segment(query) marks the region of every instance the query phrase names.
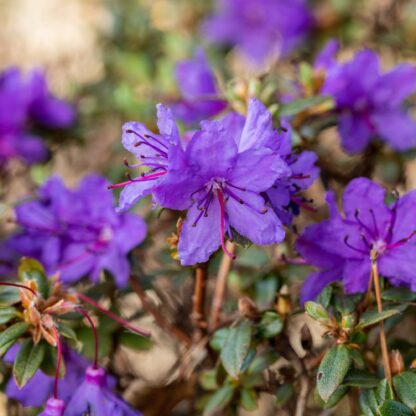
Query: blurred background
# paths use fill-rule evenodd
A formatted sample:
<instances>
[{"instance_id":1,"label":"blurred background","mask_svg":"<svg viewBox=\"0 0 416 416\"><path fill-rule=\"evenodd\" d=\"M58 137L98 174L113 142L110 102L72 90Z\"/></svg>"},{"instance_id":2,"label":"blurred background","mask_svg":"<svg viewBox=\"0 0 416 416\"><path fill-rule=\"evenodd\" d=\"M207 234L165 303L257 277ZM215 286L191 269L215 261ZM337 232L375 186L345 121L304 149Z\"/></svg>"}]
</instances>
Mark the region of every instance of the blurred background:
<instances>
[{"instance_id":1,"label":"blurred background","mask_svg":"<svg viewBox=\"0 0 416 416\"><path fill-rule=\"evenodd\" d=\"M52 174L60 174L68 185L74 185L88 172L99 172L114 182L123 178L125 153L120 143L122 123L129 120L138 120L155 130L155 104L173 102L180 96L173 71L177 62L191 57L198 47L203 47L224 91L235 93L236 87L259 75L258 69L248 67L233 50L208 44L200 35L200 24L213 9L213 2L204 0L0 0L0 70L14 65L26 70L36 67L44 68L52 93L75 104L77 111L77 120L73 127L52 138L50 147L52 155L47 163L33 166L14 160L2 174L0 194L2 219L10 218L14 202L32 192ZM379 53L386 69L400 62L416 62L416 2L412 0L316 0L309 3L316 23L314 28L291 58L275 63L273 76L280 82L294 79L297 65L302 61L311 61L326 41L335 36L343 45L341 59L351 56L353 52L365 46L371 47ZM151 319L141 317L139 322L148 326L155 334L155 345L148 351L123 350L117 354L113 366L122 375L121 382L125 397L143 408L146 415L187 414L194 392L190 384L179 382L178 362L183 359L183 348L171 336L154 326ZM157 222L149 201L139 203L137 211L148 218L152 239L145 247L147 254L139 253L146 275L153 279L149 294L156 303L166 305L166 312L179 321L189 305L192 288L188 270L181 270L171 257L165 240L175 229L173 218L167 215ZM252 248L239 258L236 271L230 279L229 292L235 295L227 307L233 312L239 293L255 289L258 302L268 303L267 292L276 291L278 284L268 282L263 268L270 269L275 252ZM402 163L387 155L383 162L384 170L379 174L389 183L398 184L403 176ZM404 161L405 187L410 190L416 186L416 164L410 158ZM358 159L342 154L338 145L331 144L321 152L332 155L349 166ZM319 208L324 198L322 183L316 183L310 192ZM276 414L270 401L266 396L256 414L265 416ZM337 409L313 414L328 415L348 415L348 404ZM126 295L125 308L137 308L136 296ZM327 129L322 136L322 146L336 134L335 129ZM1 224L0 232L6 233L11 226L5 219ZM254 271L249 278L238 273L238 268ZM299 283L305 274L296 270L293 280ZM254 278L260 275L264 285L260 288ZM9 414L4 406L1 414ZM214 266L218 265L219 259L214 259Z\"/></svg>"}]
</instances>

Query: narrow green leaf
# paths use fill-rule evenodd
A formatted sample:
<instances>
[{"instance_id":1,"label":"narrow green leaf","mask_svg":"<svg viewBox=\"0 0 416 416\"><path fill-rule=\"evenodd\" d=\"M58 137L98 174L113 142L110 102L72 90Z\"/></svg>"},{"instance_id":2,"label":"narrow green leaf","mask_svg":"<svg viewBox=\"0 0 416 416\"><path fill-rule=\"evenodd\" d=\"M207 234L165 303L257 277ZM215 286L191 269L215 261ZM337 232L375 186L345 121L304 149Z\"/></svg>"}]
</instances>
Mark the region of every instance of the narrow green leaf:
<instances>
[{"instance_id":1,"label":"narrow green leaf","mask_svg":"<svg viewBox=\"0 0 416 416\"><path fill-rule=\"evenodd\" d=\"M19 289L14 287L4 286L0 286L0 305L5 306L7 306L15 304L19 302L20 298Z\"/></svg>"},{"instance_id":2,"label":"narrow green leaf","mask_svg":"<svg viewBox=\"0 0 416 416\"><path fill-rule=\"evenodd\" d=\"M317 375L317 389L321 398L326 402L339 386L342 383L351 363L351 357L347 348L343 345L339 345L331 348L325 355L319 367Z\"/></svg>"},{"instance_id":3,"label":"narrow green leaf","mask_svg":"<svg viewBox=\"0 0 416 416\"><path fill-rule=\"evenodd\" d=\"M234 378L238 378L250 348L252 329L252 325L249 321L245 321L234 327L230 328L227 338L220 354L220 360L228 374Z\"/></svg>"},{"instance_id":4,"label":"narrow green leaf","mask_svg":"<svg viewBox=\"0 0 416 416\"><path fill-rule=\"evenodd\" d=\"M8 322L12 319L18 316L18 312L16 308L9 306L11 307L1 307L0 310L0 324L4 324Z\"/></svg>"},{"instance_id":5,"label":"narrow green leaf","mask_svg":"<svg viewBox=\"0 0 416 416\"><path fill-rule=\"evenodd\" d=\"M77 337L76 333L72 327L62 322L60 322L59 325L59 334L64 337L68 339L72 340L76 342L78 340Z\"/></svg>"},{"instance_id":6,"label":"narrow green leaf","mask_svg":"<svg viewBox=\"0 0 416 416\"><path fill-rule=\"evenodd\" d=\"M45 353L45 344L41 342L35 346L32 339L26 339L21 346L14 362L13 369L13 375L17 385L21 388L27 384L34 375L39 368L43 360Z\"/></svg>"},{"instance_id":7,"label":"narrow green leaf","mask_svg":"<svg viewBox=\"0 0 416 416\"><path fill-rule=\"evenodd\" d=\"M217 373L216 369L210 369L202 372L199 378L199 382L203 389L208 390L217 390L218 388L217 377Z\"/></svg>"},{"instance_id":8,"label":"narrow green leaf","mask_svg":"<svg viewBox=\"0 0 416 416\"><path fill-rule=\"evenodd\" d=\"M31 280L35 280L37 284L38 291L44 299L47 299L49 295L49 283L43 267L39 262L31 258L25 257L21 259L18 270L19 279L22 281Z\"/></svg>"},{"instance_id":9,"label":"narrow green leaf","mask_svg":"<svg viewBox=\"0 0 416 416\"><path fill-rule=\"evenodd\" d=\"M57 363L57 349L49 344L45 344L45 351L44 358L41 364L40 368L42 372L51 377L54 377L55 375ZM60 370L59 377L62 378L64 377L66 369L64 360L62 360Z\"/></svg>"},{"instance_id":10,"label":"narrow green leaf","mask_svg":"<svg viewBox=\"0 0 416 416\"><path fill-rule=\"evenodd\" d=\"M407 371L397 375L393 379L393 384L396 392L402 402L406 405L413 410L416 410L416 373L411 371Z\"/></svg>"},{"instance_id":11,"label":"narrow green leaf","mask_svg":"<svg viewBox=\"0 0 416 416\"><path fill-rule=\"evenodd\" d=\"M258 406L257 403L257 395L255 390L250 388L245 388L244 386L241 390L240 395L240 403L242 407L248 411L252 411L256 410Z\"/></svg>"},{"instance_id":12,"label":"narrow green leaf","mask_svg":"<svg viewBox=\"0 0 416 416\"><path fill-rule=\"evenodd\" d=\"M374 390L370 390L366 389L368 390L363 390L360 395L359 400L361 410L365 416L380 416L377 412L378 404Z\"/></svg>"},{"instance_id":13,"label":"narrow green leaf","mask_svg":"<svg viewBox=\"0 0 416 416\"><path fill-rule=\"evenodd\" d=\"M348 372L343 381L343 384L347 386L363 388L375 388L379 384L380 380L377 376L366 371L362 370L357 370L353 369Z\"/></svg>"},{"instance_id":14,"label":"narrow green leaf","mask_svg":"<svg viewBox=\"0 0 416 416\"><path fill-rule=\"evenodd\" d=\"M306 313L314 319L320 322L327 321L329 318L328 312L326 310L321 304L312 301L308 301L305 303L305 307Z\"/></svg>"},{"instance_id":15,"label":"narrow green leaf","mask_svg":"<svg viewBox=\"0 0 416 416\"><path fill-rule=\"evenodd\" d=\"M339 402L347 393L349 389L348 386L342 385L340 385L330 397L324 405L323 408L325 409L329 409L335 407Z\"/></svg>"},{"instance_id":16,"label":"narrow green leaf","mask_svg":"<svg viewBox=\"0 0 416 416\"><path fill-rule=\"evenodd\" d=\"M276 396L276 405L280 407L284 406L294 393L294 389L292 385L292 384L287 383L282 385L281 385L278 389L275 396Z\"/></svg>"},{"instance_id":17,"label":"narrow green leaf","mask_svg":"<svg viewBox=\"0 0 416 416\"><path fill-rule=\"evenodd\" d=\"M327 110L333 108L334 103L332 98L323 96L314 96L314 97L299 99L291 102L287 104L281 105L278 111L279 117L286 117L295 115L304 111L312 107L319 106L323 104L327 104Z\"/></svg>"},{"instance_id":18,"label":"narrow green leaf","mask_svg":"<svg viewBox=\"0 0 416 416\"><path fill-rule=\"evenodd\" d=\"M130 332L122 332L118 338L118 344L122 345L129 348L136 350L148 350L152 347L153 343L149 338L141 336L141 335Z\"/></svg>"},{"instance_id":19,"label":"narrow green leaf","mask_svg":"<svg viewBox=\"0 0 416 416\"><path fill-rule=\"evenodd\" d=\"M210 416L217 412L221 411L223 409L228 405L232 398L234 393L234 388L231 384L226 384L214 393L207 402L203 412L203 416Z\"/></svg>"},{"instance_id":20,"label":"narrow green leaf","mask_svg":"<svg viewBox=\"0 0 416 416\"><path fill-rule=\"evenodd\" d=\"M224 346L228 336L229 332L229 328L222 328L217 330L216 330L211 338L210 343L210 347L216 351L220 351Z\"/></svg>"},{"instance_id":21,"label":"narrow green leaf","mask_svg":"<svg viewBox=\"0 0 416 416\"><path fill-rule=\"evenodd\" d=\"M29 324L25 322L18 322L9 327L0 334L0 356L6 353L9 348L26 332L29 327Z\"/></svg>"},{"instance_id":22,"label":"narrow green leaf","mask_svg":"<svg viewBox=\"0 0 416 416\"><path fill-rule=\"evenodd\" d=\"M358 325L362 328L364 328L370 326L387 319L401 312L397 309L389 309L387 310L382 311L384 312L370 311L366 312L362 314Z\"/></svg>"},{"instance_id":23,"label":"narrow green leaf","mask_svg":"<svg viewBox=\"0 0 416 416\"><path fill-rule=\"evenodd\" d=\"M382 379L384 380L381 380L375 391L375 397L378 403L381 403L387 400L390 400L394 398L394 394L392 389L390 385L386 379Z\"/></svg>"},{"instance_id":24,"label":"narrow green leaf","mask_svg":"<svg viewBox=\"0 0 416 416\"><path fill-rule=\"evenodd\" d=\"M393 400L389 400L385 402L384 402L379 409L379 412L380 416L414 416L414 414L411 409L410 409L405 405L399 402Z\"/></svg>"},{"instance_id":25,"label":"narrow green leaf","mask_svg":"<svg viewBox=\"0 0 416 416\"><path fill-rule=\"evenodd\" d=\"M397 287L395 288L391 288L386 290L382 292L382 298L385 300L396 302L401 302L412 301L416 300L416 293L415 293L404 287Z\"/></svg>"},{"instance_id":26,"label":"narrow green leaf","mask_svg":"<svg viewBox=\"0 0 416 416\"><path fill-rule=\"evenodd\" d=\"M266 311L263 315L260 322L258 327L259 335L263 338L269 339L274 337L278 335L282 331L283 327L283 322L280 316L276 312L270 311Z\"/></svg>"}]
</instances>

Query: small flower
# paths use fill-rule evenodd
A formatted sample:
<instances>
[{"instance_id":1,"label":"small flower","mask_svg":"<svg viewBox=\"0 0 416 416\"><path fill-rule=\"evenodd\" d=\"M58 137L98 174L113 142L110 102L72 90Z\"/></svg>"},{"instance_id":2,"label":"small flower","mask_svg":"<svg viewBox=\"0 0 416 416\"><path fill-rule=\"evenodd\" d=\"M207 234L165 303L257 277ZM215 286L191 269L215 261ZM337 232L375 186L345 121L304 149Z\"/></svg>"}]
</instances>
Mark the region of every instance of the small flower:
<instances>
[{"instance_id":1,"label":"small flower","mask_svg":"<svg viewBox=\"0 0 416 416\"><path fill-rule=\"evenodd\" d=\"M226 101L219 98L219 91L216 84L215 78L203 51L198 49L193 59L185 60L177 63L175 72L178 85L183 98L174 104L172 108L174 115L179 119L187 123L191 123L198 122L204 119L212 117L220 113L225 109L227 105Z\"/></svg>"},{"instance_id":2,"label":"small flower","mask_svg":"<svg viewBox=\"0 0 416 416\"><path fill-rule=\"evenodd\" d=\"M104 369L98 368L88 367L86 371L85 378L79 387L74 391L72 396L65 409L64 416L78 416L86 414L90 416L140 416L141 413L132 409L120 398L113 393L109 388L107 384L107 375Z\"/></svg>"},{"instance_id":3,"label":"small flower","mask_svg":"<svg viewBox=\"0 0 416 416\"><path fill-rule=\"evenodd\" d=\"M312 25L312 17L304 0L217 0L217 6L215 14L208 19L203 27L204 34L210 41L235 45L249 58L258 64L262 64L267 59L276 55L285 55L294 49L302 41Z\"/></svg>"},{"instance_id":4,"label":"small flower","mask_svg":"<svg viewBox=\"0 0 416 416\"><path fill-rule=\"evenodd\" d=\"M8 240L8 245L23 255L34 257L44 264L49 275L59 271L62 282L74 282L88 275L92 281L98 281L102 269L111 272L120 287L127 283L130 267L126 254L144 239L146 232L145 222L135 214L117 214L114 209L113 198L107 190L107 182L104 178L94 175L90 175L82 180L76 189L72 190L65 187L61 180L57 177L50 178L38 191L38 198L22 203L16 207L16 219L22 230Z\"/></svg>"},{"instance_id":5,"label":"small flower","mask_svg":"<svg viewBox=\"0 0 416 416\"><path fill-rule=\"evenodd\" d=\"M0 74L0 164L4 164L9 158L20 158L29 163L36 163L44 161L48 155L47 149L41 138L34 135L28 130L27 126L33 124L49 128L64 128L70 126L74 120L75 114L73 108L63 101L52 96L48 89L44 75L40 70L33 70L25 78L18 68L11 67Z\"/></svg>"},{"instance_id":6,"label":"small flower","mask_svg":"<svg viewBox=\"0 0 416 416\"><path fill-rule=\"evenodd\" d=\"M363 292L368 289L372 261L376 261L380 273L394 285L404 285L416 290L416 272L413 266L416 241L414 237L416 233L416 191L411 191L388 206L385 201L386 191L379 185L366 178L357 178L350 182L344 191L343 202L344 217L339 213L336 207L333 193L329 193L327 199L330 210L330 219L307 227L297 242L296 246L301 255L311 264L318 267L319 271L310 275L303 287L301 297L303 302L314 298L327 284L342 279L347 293Z\"/></svg>"},{"instance_id":7,"label":"small flower","mask_svg":"<svg viewBox=\"0 0 416 416\"><path fill-rule=\"evenodd\" d=\"M252 99L249 105L247 118L241 131L237 128L241 120L240 116L230 115L221 120L201 123L201 129L195 133L185 150L183 159L170 161L166 177L157 185L153 191L155 201L163 207L179 210L188 210L186 218L182 224L178 247L179 257L183 266L205 261L221 246L227 254L224 242L225 235L232 239L233 229L256 244L270 244L282 242L285 234L280 220L272 209L268 208L261 194L269 189L279 178L290 176L290 170L285 162L273 148L277 137L276 132L272 127L271 115L259 101Z\"/></svg>"},{"instance_id":8,"label":"small flower","mask_svg":"<svg viewBox=\"0 0 416 416\"><path fill-rule=\"evenodd\" d=\"M46 403L44 410L38 415L41 416L63 416L65 407L65 402L59 399L51 398L49 398Z\"/></svg>"},{"instance_id":9,"label":"small flower","mask_svg":"<svg viewBox=\"0 0 416 416\"><path fill-rule=\"evenodd\" d=\"M333 47L325 58L321 57L319 65L327 67L327 75L321 93L330 95L335 98L337 110L339 114L339 130L343 147L350 153L357 153L363 151L373 139L378 138L386 142L393 148L400 151L407 150L416 146L416 124L402 107L403 100L416 91L416 68L407 64L400 64L393 69L383 74L380 72L378 55L368 49L356 53L351 61L341 65L327 64L332 59L331 54L337 50Z\"/></svg>"}]
</instances>

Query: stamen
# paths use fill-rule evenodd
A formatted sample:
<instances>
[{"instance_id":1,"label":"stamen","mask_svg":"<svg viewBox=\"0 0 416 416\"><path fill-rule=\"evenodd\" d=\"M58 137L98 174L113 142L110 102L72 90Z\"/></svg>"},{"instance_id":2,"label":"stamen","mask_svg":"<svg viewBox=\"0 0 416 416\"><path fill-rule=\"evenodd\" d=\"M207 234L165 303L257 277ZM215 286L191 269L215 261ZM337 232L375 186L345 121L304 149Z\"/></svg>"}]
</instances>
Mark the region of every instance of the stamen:
<instances>
[{"instance_id":1,"label":"stamen","mask_svg":"<svg viewBox=\"0 0 416 416\"><path fill-rule=\"evenodd\" d=\"M369 243L365 235L366 234L361 233L360 236L361 240L362 240L369 250L371 250L373 248L372 244Z\"/></svg>"},{"instance_id":2,"label":"stamen","mask_svg":"<svg viewBox=\"0 0 416 416\"><path fill-rule=\"evenodd\" d=\"M80 307L79 307L75 309L86 318L90 325L93 333L94 339L94 357L93 368L96 369L98 368L98 361L99 351L98 336L96 327L91 317L88 313L87 311Z\"/></svg>"},{"instance_id":3,"label":"stamen","mask_svg":"<svg viewBox=\"0 0 416 416\"><path fill-rule=\"evenodd\" d=\"M310 178L310 175L298 174L296 174L291 176L291 179L299 180L308 179Z\"/></svg>"},{"instance_id":4,"label":"stamen","mask_svg":"<svg viewBox=\"0 0 416 416\"><path fill-rule=\"evenodd\" d=\"M224 192L229 196L238 202L238 203L247 205L249 207L255 211L261 214L265 214L268 211L266 207L265 207L260 211L259 211L253 206L245 201L235 193L228 189L224 189Z\"/></svg>"},{"instance_id":5,"label":"stamen","mask_svg":"<svg viewBox=\"0 0 416 416\"><path fill-rule=\"evenodd\" d=\"M359 225L367 231L374 240L378 239L377 238L377 237L369 227L360 220L359 215L360 212L359 209L356 209L354 215L355 218Z\"/></svg>"},{"instance_id":6,"label":"stamen","mask_svg":"<svg viewBox=\"0 0 416 416\"><path fill-rule=\"evenodd\" d=\"M377 236L381 236L380 235L376 219L374 211L371 207L369 210L372 218L374 228L376 232Z\"/></svg>"},{"instance_id":7,"label":"stamen","mask_svg":"<svg viewBox=\"0 0 416 416\"><path fill-rule=\"evenodd\" d=\"M220 189L217 189L217 195L220 207L220 236L221 246L224 253L229 257L234 260L236 256L228 251L225 245L224 239L225 227L225 209L223 195Z\"/></svg>"},{"instance_id":8,"label":"stamen","mask_svg":"<svg viewBox=\"0 0 416 416\"><path fill-rule=\"evenodd\" d=\"M161 153L161 156L168 157L168 154L157 146L156 146L152 144L148 141L145 139L151 138L155 140L158 144L167 149L168 148L153 137L148 135L146 135L142 136L133 130L126 130L127 133L132 133L139 137L142 141L137 142L134 146L137 147L143 144L148 146L156 151Z\"/></svg>"},{"instance_id":9,"label":"stamen","mask_svg":"<svg viewBox=\"0 0 416 416\"><path fill-rule=\"evenodd\" d=\"M145 139L146 138L150 138L157 142L157 143L163 147L166 147L164 148L168 149L168 146L153 136L148 134L144 134Z\"/></svg>"},{"instance_id":10,"label":"stamen","mask_svg":"<svg viewBox=\"0 0 416 416\"><path fill-rule=\"evenodd\" d=\"M107 189L113 189L123 187L136 182L148 181L156 179L166 174L166 170L162 172L156 173L155 174L142 177L138 178L132 178L129 180L121 183L109 185L108 184Z\"/></svg>"},{"instance_id":11,"label":"stamen","mask_svg":"<svg viewBox=\"0 0 416 416\"><path fill-rule=\"evenodd\" d=\"M392 244L387 246L386 249L392 249L400 247L407 243L415 234L416 236L416 230L412 232L408 237L401 239L398 241Z\"/></svg>"},{"instance_id":12,"label":"stamen","mask_svg":"<svg viewBox=\"0 0 416 416\"><path fill-rule=\"evenodd\" d=\"M0 282L0 286L6 286L15 287L21 289L25 289L29 291L35 296L39 295L38 294L36 291L29 287L21 284L6 282Z\"/></svg>"},{"instance_id":13,"label":"stamen","mask_svg":"<svg viewBox=\"0 0 416 416\"><path fill-rule=\"evenodd\" d=\"M346 245L346 246L355 251L360 253L361 254L368 255L369 253L365 251L355 247L348 243L349 235L346 235L344 238L344 242Z\"/></svg>"},{"instance_id":14,"label":"stamen","mask_svg":"<svg viewBox=\"0 0 416 416\"><path fill-rule=\"evenodd\" d=\"M248 191L247 190L246 188L243 188L232 184L228 182L226 183L228 187L229 186L244 192Z\"/></svg>"},{"instance_id":15,"label":"stamen","mask_svg":"<svg viewBox=\"0 0 416 416\"><path fill-rule=\"evenodd\" d=\"M59 382L60 370L62 359L62 347L58 330L54 327L53 330L55 337L57 345L57 364L55 373L54 386L54 398L58 400L58 386Z\"/></svg>"},{"instance_id":16,"label":"stamen","mask_svg":"<svg viewBox=\"0 0 416 416\"><path fill-rule=\"evenodd\" d=\"M97 302L85 295L77 292L77 296L83 301L90 304L103 313L121 325L129 330L138 334L145 337L149 337L152 335L149 331L136 327L117 315L99 305Z\"/></svg>"},{"instance_id":17,"label":"stamen","mask_svg":"<svg viewBox=\"0 0 416 416\"><path fill-rule=\"evenodd\" d=\"M311 212L317 212L317 210L316 208L306 204L310 203L313 203L313 200L307 200L304 198L297 198L293 196L291 196L290 200L294 203L298 205L304 209Z\"/></svg>"}]
</instances>

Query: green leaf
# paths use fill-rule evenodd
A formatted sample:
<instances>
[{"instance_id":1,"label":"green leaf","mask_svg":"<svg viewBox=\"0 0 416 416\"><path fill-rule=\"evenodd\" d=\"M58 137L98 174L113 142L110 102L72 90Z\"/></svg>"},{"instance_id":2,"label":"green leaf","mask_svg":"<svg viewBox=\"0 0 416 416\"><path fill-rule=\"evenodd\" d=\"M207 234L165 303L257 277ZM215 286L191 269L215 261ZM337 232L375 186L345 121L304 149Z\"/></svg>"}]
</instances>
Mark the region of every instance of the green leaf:
<instances>
[{"instance_id":1,"label":"green leaf","mask_svg":"<svg viewBox=\"0 0 416 416\"><path fill-rule=\"evenodd\" d=\"M393 379L393 384L396 392L402 402L406 405L413 410L416 410L416 373L411 371L407 371L397 375Z\"/></svg>"},{"instance_id":2,"label":"green leaf","mask_svg":"<svg viewBox=\"0 0 416 416\"><path fill-rule=\"evenodd\" d=\"M313 107L318 106L325 104L327 105L327 111L333 108L334 104L333 99L329 97L321 96L314 96L314 97L298 99L287 104L282 105L279 107L278 114L279 117L286 117L293 116Z\"/></svg>"},{"instance_id":3,"label":"green leaf","mask_svg":"<svg viewBox=\"0 0 416 416\"><path fill-rule=\"evenodd\" d=\"M9 306L11 307L1 307L0 310L0 324L4 324L8 322L12 319L18 316L18 312L16 308Z\"/></svg>"},{"instance_id":4,"label":"green leaf","mask_svg":"<svg viewBox=\"0 0 416 416\"><path fill-rule=\"evenodd\" d=\"M389 400L385 402L384 402L380 408L379 407L379 412L380 416L414 416L414 414L411 409L408 408L408 407L401 403L393 400Z\"/></svg>"},{"instance_id":5,"label":"green leaf","mask_svg":"<svg viewBox=\"0 0 416 416\"><path fill-rule=\"evenodd\" d=\"M148 338L135 333L129 332L122 332L118 337L118 344L122 345L129 348L136 350L149 350L153 346L153 342Z\"/></svg>"},{"instance_id":6,"label":"green leaf","mask_svg":"<svg viewBox=\"0 0 416 416\"><path fill-rule=\"evenodd\" d=\"M0 305L9 306L17 303L20 302L20 296L19 289L14 287L6 286L0 286Z\"/></svg>"},{"instance_id":7,"label":"green leaf","mask_svg":"<svg viewBox=\"0 0 416 416\"><path fill-rule=\"evenodd\" d=\"M384 312L370 311L366 312L362 314L358 325L362 328L364 328L385 320L391 317L400 313L400 311L396 309L390 309L386 310L382 311Z\"/></svg>"},{"instance_id":8,"label":"green leaf","mask_svg":"<svg viewBox=\"0 0 416 416\"><path fill-rule=\"evenodd\" d=\"M59 325L59 334L64 337L68 339L72 340L76 342L78 340L77 337L76 333L72 327L67 324L60 322Z\"/></svg>"},{"instance_id":9,"label":"green leaf","mask_svg":"<svg viewBox=\"0 0 416 416\"><path fill-rule=\"evenodd\" d=\"M351 364L351 357L347 348L343 345L337 345L339 346L332 347L325 355L319 367L317 375L317 389L321 398L326 402L342 382Z\"/></svg>"},{"instance_id":10,"label":"green leaf","mask_svg":"<svg viewBox=\"0 0 416 416\"><path fill-rule=\"evenodd\" d=\"M360 395L359 400L361 410L365 416L380 416L377 412L378 407L378 403L375 394L374 390L363 390Z\"/></svg>"},{"instance_id":11,"label":"green leaf","mask_svg":"<svg viewBox=\"0 0 416 416\"><path fill-rule=\"evenodd\" d=\"M217 373L216 369L209 369L211 370L206 370L202 372L199 378L199 382L203 389L208 390L217 390L218 388L217 377Z\"/></svg>"},{"instance_id":12,"label":"green leaf","mask_svg":"<svg viewBox=\"0 0 416 416\"><path fill-rule=\"evenodd\" d=\"M7 328L7 329L0 333L0 356L6 353L9 348L26 332L30 325L25 322L18 322Z\"/></svg>"},{"instance_id":13,"label":"green leaf","mask_svg":"<svg viewBox=\"0 0 416 416\"><path fill-rule=\"evenodd\" d=\"M353 369L348 372L343 381L343 384L347 386L363 388L375 388L379 384L380 380L377 376L366 371L362 370L357 370Z\"/></svg>"},{"instance_id":14,"label":"green leaf","mask_svg":"<svg viewBox=\"0 0 416 416\"><path fill-rule=\"evenodd\" d=\"M210 398L206 404L203 412L203 416L208 416L212 415L217 412L221 411L223 409L228 405L232 398L234 393L234 388L231 384L226 384L214 393Z\"/></svg>"},{"instance_id":15,"label":"green leaf","mask_svg":"<svg viewBox=\"0 0 416 416\"><path fill-rule=\"evenodd\" d=\"M257 395L254 389L242 387L240 394L240 403L243 408L248 411L252 411L256 410L258 406L257 403Z\"/></svg>"},{"instance_id":16,"label":"green leaf","mask_svg":"<svg viewBox=\"0 0 416 416\"><path fill-rule=\"evenodd\" d=\"M321 304L322 305L326 308L328 308L329 307L333 292L333 287L331 286L326 286L321 292L316 299L317 303Z\"/></svg>"},{"instance_id":17,"label":"green leaf","mask_svg":"<svg viewBox=\"0 0 416 416\"><path fill-rule=\"evenodd\" d=\"M49 344L46 344L44 358L40 367L41 371L45 374L53 378L55 375L57 363L57 349ZM65 376L65 370L66 372L65 363L63 359L62 359L60 368L59 377L62 378Z\"/></svg>"},{"instance_id":18,"label":"green leaf","mask_svg":"<svg viewBox=\"0 0 416 416\"><path fill-rule=\"evenodd\" d=\"M223 366L229 375L234 378L238 378L239 376L245 360L248 354L250 347L252 331L252 324L248 321L243 321L242 323L234 327L230 328L227 338L220 354L220 359Z\"/></svg>"},{"instance_id":19,"label":"green leaf","mask_svg":"<svg viewBox=\"0 0 416 416\"><path fill-rule=\"evenodd\" d=\"M273 311L269 311L264 313L262 317L258 327L259 335L263 338L269 339L275 337L282 331L283 327L283 322L280 315Z\"/></svg>"},{"instance_id":20,"label":"green leaf","mask_svg":"<svg viewBox=\"0 0 416 416\"><path fill-rule=\"evenodd\" d=\"M211 338L210 342L210 346L213 350L218 351L220 351L224 346L226 341L229 334L230 329L228 328L223 328L216 330L212 337Z\"/></svg>"},{"instance_id":21,"label":"green leaf","mask_svg":"<svg viewBox=\"0 0 416 416\"><path fill-rule=\"evenodd\" d=\"M22 281L35 280L37 284L38 291L45 300L49 297L49 283L44 270L43 266L37 261L31 258L24 257L20 261L18 271L19 279Z\"/></svg>"},{"instance_id":22,"label":"green leaf","mask_svg":"<svg viewBox=\"0 0 416 416\"><path fill-rule=\"evenodd\" d=\"M328 312L326 310L321 304L311 301L307 301L305 304L305 309L307 314L319 322L323 322L328 320L329 318Z\"/></svg>"},{"instance_id":23,"label":"green leaf","mask_svg":"<svg viewBox=\"0 0 416 416\"><path fill-rule=\"evenodd\" d=\"M21 346L14 362L13 369L13 375L17 385L21 388L27 384L34 375L39 368L43 360L45 353L45 345L42 341L36 345L33 343L32 339L26 339Z\"/></svg>"},{"instance_id":24,"label":"green leaf","mask_svg":"<svg viewBox=\"0 0 416 416\"><path fill-rule=\"evenodd\" d=\"M394 398L394 394L392 389L386 379L382 379L376 389L375 393L375 397L378 403L380 403Z\"/></svg>"},{"instance_id":25,"label":"green leaf","mask_svg":"<svg viewBox=\"0 0 416 416\"><path fill-rule=\"evenodd\" d=\"M279 358L279 354L273 349L269 349L269 350L262 351L261 353L256 356L250 365L247 372L252 373L261 372L272 365Z\"/></svg>"},{"instance_id":26,"label":"green leaf","mask_svg":"<svg viewBox=\"0 0 416 416\"><path fill-rule=\"evenodd\" d=\"M382 292L382 298L385 300L396 302L401 302L412 301L416 300L416 293L413 292L406 288L402 287L399 287L395 288L391 288L386 290Z\"/></svg>"},{"instance_id":27,"label":"green leaf","mask_svg":"<svg viewBox=\"0 0 416 416\"><path fill-rule=\"evenodd\" d=\"M342 385L340 385L330 397L324 405L323 407L324 409L328 409L333 407L337 405L342 398L346 395L349 389L348 386Z\"/></svg>"},{"instance_id":28,"label":"green leaf","mask_svg":"<svg viewBox=\"0 0 416 416\"><path fill-rule=\"evenodd\" d=\"M276 404L279 408L280 407L284 406L294 393L294 389L292 385L292 384L287 383L282 385L278 388L275 397L276 395Z\"/></svg>"}]
</instances>

